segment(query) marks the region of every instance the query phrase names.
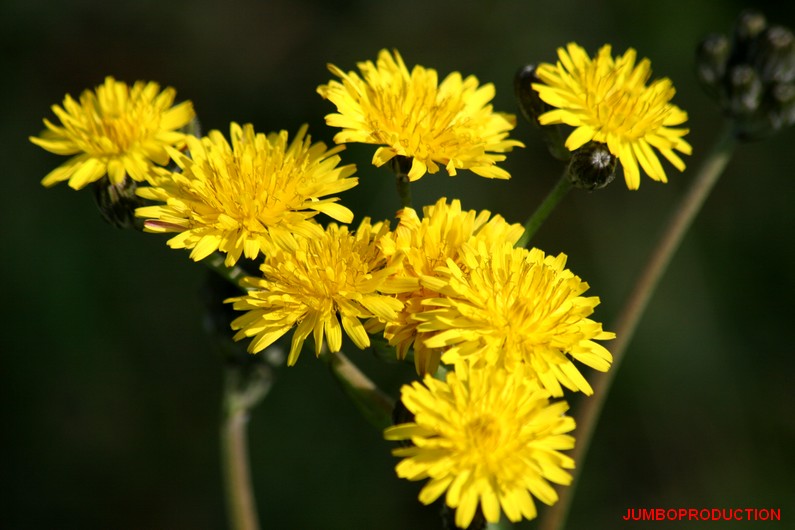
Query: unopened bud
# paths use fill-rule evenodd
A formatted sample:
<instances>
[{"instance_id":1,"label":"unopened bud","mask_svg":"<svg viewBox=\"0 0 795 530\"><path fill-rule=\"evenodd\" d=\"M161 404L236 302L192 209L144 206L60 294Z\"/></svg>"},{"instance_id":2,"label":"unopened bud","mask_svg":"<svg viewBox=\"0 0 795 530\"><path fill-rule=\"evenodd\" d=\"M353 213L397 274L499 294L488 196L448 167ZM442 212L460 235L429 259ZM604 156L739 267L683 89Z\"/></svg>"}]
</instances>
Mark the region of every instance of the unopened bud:
<instances>
[{"instance_id":1,"label":"unopened bud","mask_svg":"<svg viewBox=\"0 0 795 530\"><path fill-rule=\"evenodd\" d=\"M542 114L550 110L549 106L541 100L536 90L532 88L532 84L541 82L537 75L537 69L535 65L526 65L518 70L514 79L514 87L520 110L525 119L531 123L538 125L538 117Z\"/></svg>"},{"instance_id":2,"label":"unopened bud","mask_svg":"<svg viewBox=\"0 0 795 530\"><path fill-rule=\"evenodd\" d=\"M131 228L142 230L143 221L135 217L135 209L143 205L143 200L136 195L137 183L129 177L125 178L120 184L112 184L109 178L106 176L92 184L96 204L104 220L115 227L124 229Z\"/></svg>"},{"instance_id":3,"label":"unopened bud","mask_svg":"<svg viewBox=\"0 0 795 530\"><path fill-rule=\"evenodd\" d=\"M702 40L697 50L696 59L697 77L711 92L716 93L719 89L725 75L727 64L731 49L729 40L726 36L719 34L713 34Z\"/></svg>"},{"instance_id":4,"label":"unopened bud","mask_svg":"<svg viewBox=\"0 0 795 530\"><path fill-rule=\"evenodd\" d=\"M789 82L795 80L795 37L789 29L781 26L774 26L769 28L760 36L755 59L755 65L763 82Z\"/></svg>"},{"instance_id":5,"label":"unopened bud","mask_svg":"<svg viewBox=\"0 0 795 530\"><path fill-rule=\"evenodd\" d=\"M791 83L781 83L774 86L771 92L773 107L771 118L772 125L774 129L778 130L795 124L795 85Z\"/></svg>"},{"instance_id":6,"label":"unopened bud","mask_svg":"<svg viewBox=\"0 0 795 530\"><path fill-rule=\"evenodd\" d=\"M732 68L729 74L729 89L730 99L729 104L731 114L739 116L753 114L759 107L763 93L763 85L757 74L752 67L745 65L740 65Z\"/></svg>"},{"instance_id":7,"label":"unopened bud","mask_svg":"<svg viewBox=\"0 0 795 530\"><path fill-rule=\"evenodd\" d=\"M592 191L606 187L615 177L615 172L617 164L617 158L609 150L606 144L592 141L574 151L568 166L568 178L576 188Z\"/></svg>"},{"instance_id":8,"label":"unopened bud","mask_svg":"<svg viewBox=\"0 0 795 530\"><path fill-rule=\"evenodd\" d=\"M764 16L753 10L746 10L738 18L728 52L726 51L726 39L719 36L711 36L703 41L697 51L697 67L698 77L706 89L718 102L727 116L733 120L735 136L739 139L746 141L762 139L795 122L793 94L795 82L795 36L791 30L782 26L769 26ZM728 53L728 60L723 59Z\"/></svg>"},{"instance_id":9,"label":"unopened bud","mask_svg":"<svg viewBox=\"0 0 795 530\"><path fill-rule=\"evenodd\" d=\"M734 42L735 56L737 60L732 62L745 62L750 55L756 39L767 27L767 22L765 16L760 12L753 10L746 10L741 13L737 20L734 30Z\"/></svg>"},{"instance_id":10,"label":"unopened bud","mask_svg":"<svg viewBox=\"0 0 795 530\"><path fill-rule=\"evenodd\" d=\"M525 119L541 131L545 144L554 158L565 161L570 159L570 152L565 146L563 136L559 125L541 125L538 120L539 116L553 108L540 99L537 91L531 86L535 83L542 83L537 74L536 65L526 65L517 71L514 81L515 92L520 110Z\"/></svg>"}]
</instances>

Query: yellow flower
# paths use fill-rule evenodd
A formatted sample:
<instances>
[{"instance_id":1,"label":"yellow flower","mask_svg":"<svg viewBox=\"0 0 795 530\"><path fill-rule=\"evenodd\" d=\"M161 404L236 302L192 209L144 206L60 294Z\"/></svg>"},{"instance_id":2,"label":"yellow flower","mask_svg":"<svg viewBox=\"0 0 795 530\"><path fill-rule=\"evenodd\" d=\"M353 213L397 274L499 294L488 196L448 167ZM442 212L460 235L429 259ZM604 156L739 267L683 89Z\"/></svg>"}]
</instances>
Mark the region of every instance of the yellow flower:
<instances>
[{"instance_id":1,"label":"yellow flower","mask_svg":"<svg viewBox=\"0 0 795 530\"><path fill-rule=\"evenodd\" d=\"M323 143L312 144L304 125L289 145L287 131L269 134L255 133L252 124L230 126L231 147L220 131L212 131L204 138L188 137L189 156L169 150L180 170L175 172L160 170L152 179L153 187L138 189L138 195L164 204L136 209L136 216L148 218L144 228L151 232L180 232L168 241L170 247L192 249L190 257L198 262L217 250L227 254L225 262L227 266L234 265L242 254L252 259L272 246L295 247L293 235L316 236L323 231L313 218L319 211L341 222L350 222L354 216L350 210L336 203L337 198L319 199L354 187L359 179L349 178L355 171L354 165L338 166L340 146L327 150Z\"/></svg>"},{"instance_id":2,"label":"yellow flower","mask_svg":"<svg viewBox=\"0 0 795 530\"><path fill-rule=\"evenodd\" d=\"M566 141L566 146L571 152L591 141L605 143L612 154L618 158L624 170L626 183L629 189L637 189L640 184L638 164L654 180L667 182L666 174L654 150L658 151L681 172L686 166L674 151L690 155L692 148L683 138L689 129L675 127L686 122L688 114L670 102L676 91L668 78L658 79L645 86L651 75L650 61L645 58L636 64L636 50L629 48L625 54L613 59L610 45L603 46L592 60L583 48L574 43L569 43L566 49L558 49L559 62L555 65L545 63L538 66L537 74L542 83L532 85L542 100L555 108L539 116L539 124L567 124L575 128Z\"/></svg>"},{"instance_id":3,"label":"yellow flower","mask_svg":"<svg viewBox=\"0 0 795 530\"><path fill-rule=\"evenodd\" d=\"M549 482L566 485L572 481L567 469L573 469L574 461L559 451L574 448L574 438L566 433L574 429L574 420L562 414L569 408L564 401L549 404L548 394L519 370L510 374L498 368L476 369L462 363L448 374L445 383L426 375L422 384L415 382L401 389L401 401L414 416L414 421L387 428L384 434L388 440L409 440L413 445L393 450L393 455L404 458L396 466L397 476L411 480L430 479L418 495L421 503L430 504L446 492L446 504L456 510L455 522L461 529L469 526L479 505L487 522L498 522L501 510L510 521L516 522L524 518L533 519L537 512L532 496L550 506L559 498Z\"/></svg>"},{"instance_id":4,"label":"yellow flower","mask_svg":"<svg viewBox=\"0 0 795 530\"><path fill-rule=\"evenodd\" d=\"M128 174L135 181L145 181L154 164L165 165L170 161L166 146L183 146L185 135L177 130L189 123L194 117L193 105L187 101L172 107L176 93L174 89L167 88L161 92L158 84L151 82L137 82L131 87L109 76L94 92L87 90L82 93L78 103L69 94L64 98L63 107L54 104L51 109L63 125L58 126L45 119L44 123L47 128L39 137L29 137L30 141L50 152L61 155L76 155L51 172L41 182L47 187L68 179L69 186L77 190L107 175L113 185L120 185Z\"/></svg>"},{"instance_id":5,"label":"yellow flower","mask_svg":"<svg viewBox=\"0 0 795 530\"><path fill-rule=\"evenodd\" d=\"M411 208L405 208L398 213L400 221L396 229L381 240L382 249L387 256L398 256L402 261L401 276L418 279L424 275L432 275L436 267L445 265L447 258L460 265L460 249L467 241L483 241L489 248L500 247L506 243L514 245L525 229L519 224L509 224L499 215L492 216L489 211L462 211L460 201L454 199L449 205L444 197L434 205L423 208L423 219L419 219L415 210ZM416 289L397 296L404 305L397 319L386 324L384 335L396 349L398 358L402 360L413 345L415 365L418 374L434 373L438 366L442 349L425 347L424 341L430 334L417 332L418 323L412 316L424 310L424 300L440 297L438 292L419 285Z\"/></svg>"},{"instance_id":6,"label":"yellow flower","mask_svg":"<svg viewBox=\"0 0 795 530\"><path fill-rule=\"evenodd\" d=\"M326 115L326 124L343 129L333 137L336 143L357 142L380 145L373 156L373 164L379 167L396 156L407 157L413 161L407 177L414 182L427 172L437 173L441 163L452 177L460 169L468 169L483 177L506 179L511 175L495 164L505 159L503 154L522 143L506 138L515 125L514 115L493 112L490 103L496 93L492 84L480 86L474 75L463 79L460 73L454 71L439 84L436 70L415 66L410 73L398 52L393 55L382 49L375 65L370 61L357 64L363 78L354 72L346 73L334 65L329 65L330 71L341 79L318 87L318 93L336 105L338 113Z\"/></svg>"},{"instance_id":7,"label":"yellow flower","mask_svg":"<svg viewBox=\"0 0 795 530\"><path fill-rule=\"evenodd\" d=\"M261 268L262 278L248 277L241 284L250 289L246 295L228 299L235 309L247 312L232 322L232 329L239 330L234 340L254 337L247 350L255 353L267 347L297 325L288 359L289 366L295 364L306 338L313 333L316 355L320 354L324 336L330 351L337 352L341 349L342 329L359 348L368 348L370 341L360 319L378 318L385 320L394 319L402 304L389 294L405 289L403 281L389 279L398 265L386 266L386 260L375 242L388 231L388 224L380 223L371 226L369 219L365 218L355 233L350 233L347 226L340 227L332 223L317 237L297 238L298 247L293 250L277 249L266 256Z\"/></svg>"},{"instance_id":8,"label":"yellow flower","mask_svg":"<svg viewBox=\"0 0 795 530\"><path fill-rule=\"evenodd\" d=\"M589 286L565 267L566 255L547 256L539 249L512 248L509 244L497 250L481 243L476 245L465 245L461 253L462 267L448 259L445 267L437 268L434 276L424 276L420 281L427 287L442 293L445 297L425 302L425 310L413 317L422 322L417 329L421 332L437 332L425 340L425 346L431 348L446 348L441 360L449 365L464 361L480 366L497 365L511 372L524 364L529 368L528 375L535 378L554 396L563 396L560 384L572 390L592 394L592 388L572 362L570 357L600 371L607 371L612 360L610 353L594 340L614 339L614 333L603 331L601 324L587 318L599 302L598 297L581 297Z\"/></svg>"}]
</instances>

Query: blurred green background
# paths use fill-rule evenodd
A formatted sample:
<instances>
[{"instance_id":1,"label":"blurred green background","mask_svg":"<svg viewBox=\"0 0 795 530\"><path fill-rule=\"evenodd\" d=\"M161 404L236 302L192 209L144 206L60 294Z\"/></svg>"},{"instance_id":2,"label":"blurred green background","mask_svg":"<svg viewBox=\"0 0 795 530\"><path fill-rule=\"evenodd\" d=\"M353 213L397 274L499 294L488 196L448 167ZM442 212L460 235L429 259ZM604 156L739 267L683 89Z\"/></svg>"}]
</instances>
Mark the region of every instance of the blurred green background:
<instances>
[{"instance_id":1,"label":"blurred green background","mask_svg":"<svg viewBox=\"0 0 795 530\"><path fill-rule=\"evenodd\" d=\"M3 0L0 4L0 35L3 70L0 128L6 201L0 211L0 279L4 304L0 377L3 409L0 527L12 529L218 529L226 526L219 468L218 424L221 382L221 357L203 327L202 291L206 272L183 252L168 249L164 237L118 230L102 222L88 190L77 193L63 184L46 190L38 182L62 160L29 143L26 137L38 134L51 105L101 83L107 74L126 81L154 80L177 89L179 99L192 99L205 129L228 129L229 121L252 122L259 131L297 128L307 122L314 138L330 142L334 133L322 119L332 108L314 89L329 80L328 61L348 70L385 47L399 49L408 63L436 68L442 77L454 69L497 85L496 109L516 113L511 78L520 65L554 60L556 48L574 39L592 52L608 41L618 53L631 46L652 60L654 75L671 77L678 91L674 102L689 112L693 152L684 175L669 166L667 186L644 179L638 192L629 192L619 180L599 194L571 193L539 233L535 244L550 253L567 252L570 266L602 300L595 316L609 328L658 233L723 124L717 109L699 88L692 71L695 44L709 32L728 32L742 7L759 7L773 23L795 26L793 3L596 0L565 1L391 2L300 0L210 2ZM794 352L788 333L794 317L795 130L766 141L741 146L669 269L620 370L585 469L568 528L614 529L630 507L780 507L786 523L757 526L791 529L795 515L792 474L795 469ZM356 412L321 363L305 353L294 368L282 369L270 395L252 416L250 431L252 466L263 529L379 529L438 528L437 507L422 507L415 498L421 485L396 479L389 445ZM561 169L548 157L536 131L521 121L513 135L528 146L509 155L505 166L514 177L508 182L489 181L470 174L425 176L413 189L415 205L431 204L440 196L459 197L467 209L488 209L521 223L554 183ZM341 196L359 217L391 218L399 205L390 174L369 165L371 146L349 146L344 158L359 165L360 186ZM368 352L348 351L392 391L412 375L408 366L377 364ZM714 525L683 522L654 528L701 528Z\"/></svg>"}]
</instances>

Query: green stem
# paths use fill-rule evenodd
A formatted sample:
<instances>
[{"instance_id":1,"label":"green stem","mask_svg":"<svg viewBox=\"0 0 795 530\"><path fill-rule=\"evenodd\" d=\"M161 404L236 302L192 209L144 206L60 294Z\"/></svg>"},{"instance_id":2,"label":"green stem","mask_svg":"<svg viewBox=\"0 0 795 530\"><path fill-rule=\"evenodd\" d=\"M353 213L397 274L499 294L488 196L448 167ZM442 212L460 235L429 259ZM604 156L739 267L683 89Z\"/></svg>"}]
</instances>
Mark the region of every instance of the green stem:
<instances>
[{"instance_id":1,"label":"green stem","mask_svg":"<svg viewBox=\"0 0 795 530\"><path fill-rule=\"evenodd\" d=\"M383 430L392 424L392 414L395 404L391 398L380 390L374 382L370 379L352 362L341 352L327 352L321 356L328 362L333 373L342 386L344 390L371 424L379 430Z\"/></svg>"},{"instance_id":2,"label":"green stem","mask_svg":"<svg viewBox=\"0 0 795 530\"><path fill-rule=\"evenodd\" d=\"M224 255L218 252L213 253L202 260L202 261L209 269L215 272L220 276L240 289L239 281L244 277L248 275L245 270L237 266L229 267L224 264L225 259Z\"/></svg>"},{"instance_id":3,"label":"green stem","mask_svg":"<svg viewBox=\"0 0 795 530\"><path fill-rule=\"evenodd\" d=\"M524 226L525 232L517 243L516 247L525 247L546 219L558 204L566 195L572 187L572 184L568 177L567 169L556 184L536 210L526 222Z\"/></svg>"},{"instance_id":4,"label":"green stem","mask_svg":"<svg viewBox=\"0 0 795 530\"><path fill-rule=\"evenodd\" d=\"M657 285L697 214L728 163L738 141L728 126L705 159L690 187L672 215L617 319L615 330L617 338L610 346L613 357L612 367L605 373L597 373L593 384L594 394L581 402L575 415L577 444L571 455L577 465L574 471L572 484L560 490L560 500L546 512L539 525L538 530L563 530L566 520L598 419L614 378L625 355L627 347Z\"/></svg>"},{"instance_id":5,"label":"green stem","mask_svg":"<svg viewBox=\"0 0 795 530\"><path fill-rule=\"evenodd\" d=\"M252 484L248 456L247 432L246 428L251 408L261 401L270 388L271 374L269 367L260 364L246 363L239 364L229 362L226 367L224 386L223 419L221 429L221 439L222 461L230 530L259 530L259 522Z\"/></svg>"},{"instance_id":6,"label":"green stem","mask_svg":"<svg viewBox=\"0 0 795 530\"><path fill-rule=\"evenodd\" d=\"M398 174L396 177L396 181L398 193L400 197L402 207L412 207L412 200L410 182L407 175L403 174Z\"/></svg>"},{"instance_id":7,"label":"green stem","mask_svg":"<svg viewBox=\"0 0 795 530\"><path fill-rule=\"evenodd\" d=\"M390 162L390 166L396 177L396 186L402 207L412 207L411 186L411 182L408 176L412 163L412 158L398 155L392 158Z\"/></svg>"}]
</instances>

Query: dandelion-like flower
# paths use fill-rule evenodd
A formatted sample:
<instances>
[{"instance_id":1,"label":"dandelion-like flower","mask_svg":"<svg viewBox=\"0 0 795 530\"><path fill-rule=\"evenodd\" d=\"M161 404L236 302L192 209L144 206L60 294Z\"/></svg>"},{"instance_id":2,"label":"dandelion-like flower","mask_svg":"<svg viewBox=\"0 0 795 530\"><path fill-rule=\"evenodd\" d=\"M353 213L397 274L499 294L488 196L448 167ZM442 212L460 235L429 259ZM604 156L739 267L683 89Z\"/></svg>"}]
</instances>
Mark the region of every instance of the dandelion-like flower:
<instances>
[{"instance_id":1,"label":"dandelion-like flower","mask_svg":"<svg viewBox=\"0 0 795 530\"><path fill-rule=\"evenodd\" d=\"M230 127L231 146L220 131L212 131L204 138L188 137L189 156L170 150L181 171L171 172L162 170L152 179L153 187L139 189L138 195L164 204L136 209L136 216L148 218L143 227L149 232L180 232L168 241L170 247L192 249L190 257L198 262L217 250L226 253L226 266L234 265L242 255L252 259L274 246L295 247L294 234L315 238L323 231L313 218L319 211L340 222L349 223L354 216L349 209L336 203L337 198L320 198L347 190L355 186L359 179L350 176L356 171L354 165L338 166L340 146L329 150L322 142L312 144L305 125L289 143L287 131L267 135L255 132L251 123L241 126L233 122Z\"/></svg>"},{"instance_id":2,"label":"dandelion-like flower","mask_svg":"<svg viewBox=\"0 0 795 530\"><path fill-rule=\"evenodd\" d=\"M234 340L253 337L248 350L255 353L267 347L296 326L288 359L289 366L295 364L306 338L313 333L316 355L320 354L324 337L330 351L337 352L341 349L342 329L359 348L368 348L370 341L361 320L375 318L386 320L394 319L403 305L391 294L407 288L401 279L390 279L399 263L389 266L375 242L389 231L386 223L371 224L366 217L354 234L346 227L332 223L317 237L297 238L297 248L290 250L279 249L267 255L261 267L262 277L246 277L241 284L250 289L246 295L228 299L236 310L247 311L232 322L232 329L239 330Z\"/></svg>"},{"instance_id":3,"label":"dandelion-like flower","mask_svg":"<svg viewBox=\"0 0 795 530\"><path fill-rule=\"evenodd\" d=\"M131 87L108 76L104 83L93 91L85 90L77 101L67 94L62 106L53 105L52 110L61 122L60 126L44 119L46 130L38 137L29 137L30 141L50 152L61 155L76 155L44 177L42 184L48 187L65 180L71 188L79 189L107 175L113 185L120 185L128 175L135 181L145 181L155 163L162 166L169 162L168 146L181 147L187 135L177 131L194 119L193 105L188 100L172 107L176 93L173 88L167 88L161 92L158 84L153 82L137 82Z\"/></svg>"},{"instance_id":4,"label":"dandelion-like flower","mask_svg":"<svg viewBox=\"0 0 795 530\"><path fill-rule=\"evenodd\" d=\"M495 164L505 159L504 153L517 146L523 146L521 142L507 138L510 130L515 127L515 116L493 112L490 102L496 93L493 84L480 85L474 75L463 78L459 72L450 73L439 85L436 70L415 66L410 73L399 53L382 50L375 64L371 61L357 64L362 76L354 72L346 73L334 65L329 65L330 71L341 79L318 87L318 92L337 106L338 113L326 115L326 124L343 129L333 137L336 143L357 142L379 145L371 162L379 167L396 156L407 157L412 161L408 177L413 182L425 174L438 172L440 163L452 177L460 169L468 169L483 177L505 179L510 177L509 173Z\"/></svg>"},{"instance_id":5,"label":"dandelion-like flower","mask_svg":"<svg viewBox=\"0 0 795 530\"><path fill-rule=\"evenodd\" d=\"M462 267L450 260L432 276L423 276L422 284L446 296L425 302L426 310L413 316L422 323L416 328L421 332L436 332L424 341L427 348L446 348L441 359L446 363L469 362L478 366L496 365L512 372L524 364L529 368L528 375L535 378L554 396L563 396L561 384L571 390L592 394L592 388L574 364L572 358L600 371L607 371L613 358L605 347L593 341L615 338L613 333L603 331L601 324L589 319L600 298L580 296L590 287L565 267L566 255L547 256L539 249L512 248L508 245L496 250L480 244L463 246L461 254Z\"/></svg>"},{"instance_id":6,"label":"dandelion-like flower","mask_svg":"<svg viewBox=\"0 0 795 530\"><path fill-rule=\"evenodd\" d=\"M549 482L566 485L572 481L567 469L574 468L574 460L560 452L574 447L574 438L567 433L575 429L574 419L563 415L569 406L564 402L549 403L549 394L524 375L521 368L512 374L498 368L474 369L463 363L442 382L426 375L422 383L416 382L402 387L400 400L414 416L414 421L385 429L385 437L390 440L409 440L412 446L394 449L392 454L404 458L396 466L397 476L411 480L430 479L418 495L421 503L430 504L444 494L447 506L456 509L455 520L457 526L464 528L469 526L479 505L486 520L493 523L499 520L502 511L511 522L535 518L536 512L533 497L550 506L559 498Z\"/></svg>"},{"instance_id":7,"label":"dandelion-like flower","mask_svg":"<svg viewBox=\"0 0 795 530\"><path fill-rule=\"evenodd\" d=\"M603 46L592 60L583 48L572 42L565 47L558 50L559 61L554 65L545 63L538 66L537 75L542 82L532 85L543 101L555 108L539 116L538 120L541 125L564 124L576 127L564 143L571 152L591 141L605 143L612 154L618 158L624 170L626 183L629 189L636 189L640 186L639 166L654 180L666 182L667 178L655 149L680 171L684 170L685 164L675 152L691 155L691 146L683 139L689 129L676 127L686 122L688 114L670 102L676 91L668 78L654 80L649 86L645 85L651 76L650 61L644 58L636 64L636 51L630 47L622 56L613 58L610 45Z\"/></svg>"},{"instance_id":8,"label":"dandelion-like flower","mask_svg":"<svg viewBox=\"0 0 795 530\"><path fill-rule=\"evenodd\" d=\"M514 245L525 230L520 224L509 224L499 215L492 216L489 211L463 211L459 200L453 200L448 204L446 198L441 198L434 205L423 208L423 217L421 221L414 209L406 207L398 213L399 223L393 232L381 239L382 250L388 257L399 256L402 264L400 275L417 279L425 275L433 275L436 267L445 265L447 258L460 265L459 257L462 246L469 241L484 242L488 248L499 247L505 244ZM423 301L441 296L439 293L418 284L416 289L397 296L404 305L397 319L386 324L384 335L396 349L398 359L404 359L410 347L414 346L415 367L419 375L436 372L442 349L425 348L424 340L430 333L417 333L418 322L413 319L413 315L424 310Z\"/></svg>"}]
</instances>

